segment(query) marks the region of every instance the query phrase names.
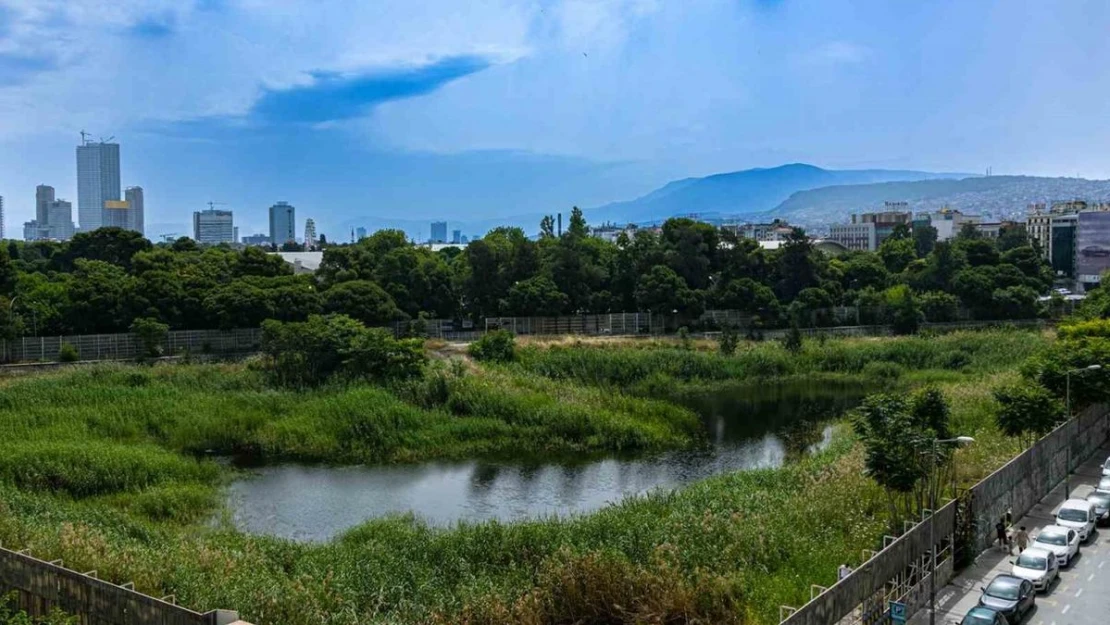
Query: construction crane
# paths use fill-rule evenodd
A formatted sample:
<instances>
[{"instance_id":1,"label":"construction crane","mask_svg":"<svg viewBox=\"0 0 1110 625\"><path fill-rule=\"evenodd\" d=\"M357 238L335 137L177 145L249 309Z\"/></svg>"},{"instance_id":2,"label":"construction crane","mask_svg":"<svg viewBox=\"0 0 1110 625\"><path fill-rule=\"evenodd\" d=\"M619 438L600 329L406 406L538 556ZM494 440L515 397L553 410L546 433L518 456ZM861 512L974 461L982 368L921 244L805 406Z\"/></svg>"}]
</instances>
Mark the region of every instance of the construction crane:
<instances>
[{"instance_id":1,"label":"construction crane","mask_svg":"<svg viewBox=\"0 0 1110 625\"><path fill-rule=\"evenodd\" d=\"M82 145L87 145L88 141L87 137L91 136L90 134L83 130L81 130L80 133L82 141Z\"/></svg>"},{"instance_id":2,"label":"construction crane","mask_svg":"<svg viewBox=\"0 0 1110 625\"><path fill-rule=\"evenodd\" d=\"M164 242L172 242L181 236L179 233L166 233L158 235Z\"/></svg>"},{"instance_id":3,"label":"construction crane","mask_svg":"<svg viewBox=\"0 0 1110 625\"><path fill-rule=\"evenodd\" d=\"M207 204L208 205L210 210L215 210L214 206L219 205L226 205L226 203L222 202L209 201Z\"/></svg>"}]
</instances>

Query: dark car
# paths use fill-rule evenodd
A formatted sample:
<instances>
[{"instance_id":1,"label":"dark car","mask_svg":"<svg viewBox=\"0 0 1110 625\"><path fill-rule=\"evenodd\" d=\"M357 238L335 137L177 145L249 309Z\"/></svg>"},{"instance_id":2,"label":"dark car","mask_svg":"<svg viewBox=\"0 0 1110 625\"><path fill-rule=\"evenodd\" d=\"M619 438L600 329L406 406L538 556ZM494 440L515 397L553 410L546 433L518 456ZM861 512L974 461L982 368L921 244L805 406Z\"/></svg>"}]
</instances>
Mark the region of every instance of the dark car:
<instances>
[{"instance_id":1,"label":"dark car","mask_svg":"<svg viewBox=\"0 0 1110 625\"><path fill-rule=\"evenodd\" d=\"M969 611L961 621L959 625L1009 625L1005 616L995 610L981 606L977 606Z\"/></svg>"},{"instance_id":2,"label":"dark car","mask_svg":"<svg viewBox=\"0 0 1110 625\"><path fill-rule=\"evenodd\" d=\"M1086 498L1088 502L1094 504L1096 509L1097 519L1099 525L1104 525L1110 522L1110 493L1096 492L1091 494Z\"/></svg>"},{"instance_id":3,"label":"dark car","mask_svg":"<svg viewBox=\"0 0 1110 625\"><path fill-rule=\"evenodd\" d=\"M991 609L1004 615L1009 623L1016 625L1035 607L1035 594L1033 584L1029 581L1010 575L997 575L984 590L978 605Z\"/></svg>"}]
</instances>

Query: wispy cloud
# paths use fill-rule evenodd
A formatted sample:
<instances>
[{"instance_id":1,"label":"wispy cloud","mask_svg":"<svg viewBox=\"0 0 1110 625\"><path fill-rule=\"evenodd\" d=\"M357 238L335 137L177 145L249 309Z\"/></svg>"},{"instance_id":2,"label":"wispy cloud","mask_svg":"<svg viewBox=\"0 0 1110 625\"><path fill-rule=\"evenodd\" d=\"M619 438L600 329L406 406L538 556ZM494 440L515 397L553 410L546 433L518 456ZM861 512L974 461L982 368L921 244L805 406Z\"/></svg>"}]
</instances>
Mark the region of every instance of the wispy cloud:
<instances>
[{"instance_id":1,"label":"wispy cloud","mask_svg":"<svg viewBox=\"0 0 1110 625\"><path fill-rule=\"evenodd\" d=\"M157 15L151 15L144 17L127 29L129 34L143 38L156 39L163 38L172 35L175 31L175 16L171 13Z\"/></svg>"},{"instance_id":2,"label":"wispy cloud","mask_svg":"<svg viewBox=\"0 0 1110 625\"><path fill-rule=\"evenodd\" d=\"M871 56L871 51L867 46L845 41L834 41L823 44L804 53L799 59L801 65L822 66L853 65L866 61Z\"/></svg>"},{"instance_id":3,"label":"wispy cloud","mask_svg":"<svg viewBox=\"0 0 1110 625\"><path fill-rule=\"evenodd\" d=\"M15 85L21 84L41 73L57 69L57 61L53 57L42 55L27 55L15 53L6 53L0 52L0 84Z\"/></svg>"},{"instance_id":4,"label":"wispy cloud","mask_svg":"<svg viewBox=\"0 0 1110 625\"><path fill-rule=\"evenodd\" d=\"M491 64L481 57L462 56L449 58L424 66L369 74L350 76L329 72L312 72L309 83L288 88L267 90L251 109L251 117L265 123L321 123L360 117L381 103L430 93L450 82L485 69Z\"/></svg>"}]
</instances>

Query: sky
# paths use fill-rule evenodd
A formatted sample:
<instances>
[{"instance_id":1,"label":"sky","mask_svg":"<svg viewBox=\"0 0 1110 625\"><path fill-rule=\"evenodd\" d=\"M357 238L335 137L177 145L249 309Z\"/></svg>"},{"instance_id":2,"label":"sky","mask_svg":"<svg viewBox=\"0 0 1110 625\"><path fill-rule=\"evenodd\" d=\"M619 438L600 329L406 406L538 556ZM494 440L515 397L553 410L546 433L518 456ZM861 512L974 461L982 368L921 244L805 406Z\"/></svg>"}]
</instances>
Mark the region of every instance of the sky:
<instances>
[{"instance_id":1,"label":"sky","mask_svg":"<svg viewBox=\"0 0 1110 625\"><path fill-rule=\"evenodd\" d=\"M123 184L144 186L149 237L187 233L192 213L214 200L233 210L242 235L267 230L266 207L281 199L297 206L298 230L308 216L332 239L346 239L352 226L401 225L413 235L427 237L429 220L444 219L472 234L498 221L533 221L537 215L638 197L673 179L801 161L831 168L888 168L1110 178L1110 129L1103 104L1110 95L1110 4L1102 0L905 0L224 0L0 0L0 188L10 237L34 214L34 185L48 183L76 204L75 150L81 130L120 142Z\"/></svg>"}]
</instances>

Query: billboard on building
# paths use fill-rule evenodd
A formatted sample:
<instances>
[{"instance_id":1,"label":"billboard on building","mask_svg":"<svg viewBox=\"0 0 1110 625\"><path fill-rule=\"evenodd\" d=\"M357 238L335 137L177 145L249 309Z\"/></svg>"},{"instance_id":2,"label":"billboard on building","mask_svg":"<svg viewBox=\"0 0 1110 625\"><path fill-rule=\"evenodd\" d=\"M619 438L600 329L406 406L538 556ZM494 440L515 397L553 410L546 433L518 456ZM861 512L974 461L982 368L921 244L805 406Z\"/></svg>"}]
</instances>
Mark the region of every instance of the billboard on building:
<instances>
[{"instance_id":1,"label":"billboard on building","mask_svg":"<svg viewBox=\"0 0 1110 625\"><path fill-rule=\"evenodd\" d=\"M1077 279L1084 283L1099 283L1101 274L1105 271L1110 270L1110 213L1104 212L1084 212L1078 214L1078 218L1076 238L1076 267Z\"/></svg>"}]
</instances>

